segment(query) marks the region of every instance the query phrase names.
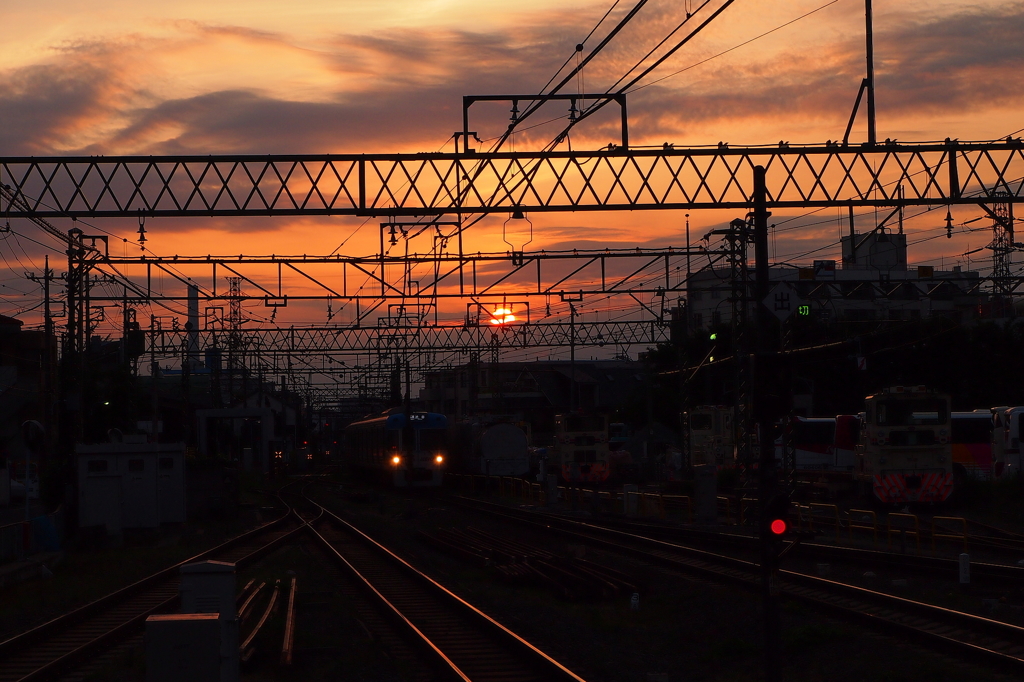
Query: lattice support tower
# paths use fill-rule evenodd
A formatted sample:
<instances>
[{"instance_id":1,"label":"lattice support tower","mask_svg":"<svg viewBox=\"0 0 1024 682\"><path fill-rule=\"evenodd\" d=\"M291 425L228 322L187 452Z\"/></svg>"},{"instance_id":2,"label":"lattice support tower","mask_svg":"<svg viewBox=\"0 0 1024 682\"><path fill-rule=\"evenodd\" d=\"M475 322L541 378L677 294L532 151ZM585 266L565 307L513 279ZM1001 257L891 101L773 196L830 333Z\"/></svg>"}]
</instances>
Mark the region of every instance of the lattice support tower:
<instances>
[{"instance_id":1,"label":"lattice support tower","mask_svg":"<svg viewBox=\"0 0 1024 682\"><path fill-rule=\"evenodd\" d=\"M1001 297L1010 296L1012 292L1011 274L1012 264L1012 256L1014 249L1014 226L1013 205L1008 201L1009 195L1003 192L994 195L998 198L1003 198L1008 200L990 204L989 209L992 219L993 238L990 247L992 251L993 265L992 275L993 279L993 290L996 295Z\"/></svg>"}]
</instances>

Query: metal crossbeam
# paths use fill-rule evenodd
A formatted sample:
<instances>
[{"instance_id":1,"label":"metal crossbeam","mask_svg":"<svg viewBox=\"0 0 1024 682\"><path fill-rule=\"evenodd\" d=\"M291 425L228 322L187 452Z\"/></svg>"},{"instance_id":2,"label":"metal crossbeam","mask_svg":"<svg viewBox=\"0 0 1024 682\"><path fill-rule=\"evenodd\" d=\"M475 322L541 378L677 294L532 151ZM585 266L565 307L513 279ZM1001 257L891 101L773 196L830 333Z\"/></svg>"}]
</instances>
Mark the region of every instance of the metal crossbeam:
<instances>
[{"instance_id":1,"label":"metal crossbeam","mask_svg":"<svg viewBox=\"0 0 1024 682\"><path fill-rule=\"evenodd\" d=\"M442 299L500 300L509 297L552 297L568 292L579 295L663 294L684 291L687 249L670 247L661 249L614 249L470 254L416 254L393 257L291 256L121 257L105 256L88 262L94 277L117 285L128 279L122 273L145 271L131 278L133 296L141 295L148 302L188 301L188 287L195 287L199 300L205 303L255 301L270 307L286 307L289 302L321 300L374 302L397 300L414 305L419 301L435 302ZM125 297L115 290L105 294L100 291L90 293L92 303L119 302ZM688 256L700 256L716 262L721 254L704 248L692 248ZM243 289L233 293L223 286L223 278L240 276ZM172 283L154 290L154 275Z\"/></svg>"},{"instance_id":2,"label":"metal crossbeam","mask_svg":"<svg viewBox=\"0 0 1024 682\"><path fill-rule=\"evenodd\" d=\"M395 216L522 211L553 211L748 208L753 200L753 167L765 166L769 208L972 204L997 195L1004 203L1024 200L1024 146L1020 138L995 142L893 143L845 147L837 144L743 148L666 148L571 152L506 152L490 154L455 154L204 156L0 157L0 183L8 185L19 199L0 208L9 217L47 217L325 215Z\"/></svg>"},{"instance_id":3,"label":"metal crossbeam","mask_svg":"<svg viewBox=\"0 0 1024 682\"><path fill-rule=\"evenodd\" d=\"M206 329L198 332L200 349L217 347L226 348L230 340L238 353L255 353L262 357L297 355L342 356L363 353L451 352L464 353L484 351L566 347L570 346L571 323L560 322L494 326L384 326L377 328L360 328L327 326L224 330ZM668 341L668 326L655 320L633 321L575 322L575 345L581 347L664 343ZM189 332L181 328L148 330L150 348L160 355L181 355L186 352Z\"/></svg>"}]
</instances>

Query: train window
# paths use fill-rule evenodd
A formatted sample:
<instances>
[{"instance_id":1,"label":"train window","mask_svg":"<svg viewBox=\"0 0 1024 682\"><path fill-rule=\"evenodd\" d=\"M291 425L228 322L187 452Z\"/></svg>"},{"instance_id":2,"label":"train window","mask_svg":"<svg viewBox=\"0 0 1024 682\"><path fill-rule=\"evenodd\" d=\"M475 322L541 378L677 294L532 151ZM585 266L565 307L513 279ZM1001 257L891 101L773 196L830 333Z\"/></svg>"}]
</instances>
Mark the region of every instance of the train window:
<instances>
[{"instance_id":1,"label":"train window","mask_svg":"<svg viewBox=\"0 0 1024 682\"><path fill-rule=\"evenodd\" d=\"M108 462L105 460L90 460L87 464L87 471L90 473L103 473L108 471Z\"/></svg>"},{"instance_id":2,"label":"train window","mask_svg":"<svg viewBox=\"0 0 1024 682\"><path fill-rule=\"evenodd\" d=\"M889 435L889 441L892 446L926 446L935 444L935 434L933 430L926 430L922 431L892 431Z\"/></svg>"},{"instance_id":3,"label":"train window","mask_svg":"<svg viewBox=\"0 0 1024 682\"><path fill-rule=\"evenodd\" d=\"M816 445L833 445L835 434L835 422L830 420L825 422L798 422L795 426L793 437L793 442L797 444Z\"/></svg>"},{"instance_id":4,"label":"train window","mask_svg":"<svg viewBox=\"0 0 1024 682\"><path fill-rule=\"evenodd\" d=\"M989 444L991 440L991 421L987 418L953 418L951 427L952 443L961 443Z\"/></svg>"},{"instance_id":5,"label":"train window","mask_svg":"<svg viewBox=\"0 0 1024 682\"><path fill-rule=\"evenodd\" d=\"M140 458L128 459L128 472L141 472L145 470L145 463L143 459Z\"/></svg>"},{"instance_id":6,"label":"train window","mask_svg":"<svg viewBox=\"0 0 1024 682\"><path fill-rule=\"evenodd\" d=\"M882 426L939 425L946 423L947 415L945 401L940 399L921 399L919 400L894 400L880 401L877 405L877 425Z\"/></svg>"}]
</instances>

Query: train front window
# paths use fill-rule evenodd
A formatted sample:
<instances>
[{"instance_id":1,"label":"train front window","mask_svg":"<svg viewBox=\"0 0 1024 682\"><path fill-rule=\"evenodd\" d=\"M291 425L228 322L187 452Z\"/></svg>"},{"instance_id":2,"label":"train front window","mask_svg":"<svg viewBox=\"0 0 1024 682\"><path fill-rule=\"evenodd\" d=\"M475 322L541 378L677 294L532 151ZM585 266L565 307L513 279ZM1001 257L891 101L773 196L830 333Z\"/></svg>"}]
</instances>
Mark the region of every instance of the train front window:
<instances>
[{"instance_id":1,"label":"train front window","mask_svg":"<svg viewBox=\"0 0 1024 682\"><path fill-rule=\"evenodd\" d=\"M591 464L596 462L596 450L576 450L574 454L574 462L580 464Z\"/></svg>"},{"instance_id":2,"label":"train front window","mask_svg":"<svg viewBox=\"0 0 1024 682\"><path fill-rule=\"evenodd\" d=\"M441 429L421 429L419 432L419 446L422 451L426 451L433 452L443 450L445 446L445 430Z\"/></svg>"},{"instance_id":3,"label":"train front window","mask_svg":"<svg viewBox=\"0 0 1024 682\"><path fill-rule=\"evenodd\" d=\"M946 423L947 419L946 402L940 399L921 399L917 400L894 400L880 401L877 406L877 426L900 426L941 425Z\"/></svg>"},{"instance_id":4,"label":"train front window","mask_svg":"<svg viewBox=\"0 0 1024 682\"><path fill-rule=\"evenodd\" d=\"M713 427L712 422L712 418L710 414L693 414L690 418L690 428L694 431L711 431Z\"/></svg>"}]
</instances>

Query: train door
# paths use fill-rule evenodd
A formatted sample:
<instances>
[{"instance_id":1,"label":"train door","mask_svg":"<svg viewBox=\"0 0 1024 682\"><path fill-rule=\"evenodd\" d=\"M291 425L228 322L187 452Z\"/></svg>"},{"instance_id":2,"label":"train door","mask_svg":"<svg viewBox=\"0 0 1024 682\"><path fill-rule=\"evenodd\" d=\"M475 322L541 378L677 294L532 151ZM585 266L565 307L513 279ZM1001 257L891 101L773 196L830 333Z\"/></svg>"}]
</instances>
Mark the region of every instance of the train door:
<instances>
[{"instance_id":1,"label":"train door","mask_svg":"<svg viewBox=\"0 0 1024 682\"><path fill-rule=\"evenodd\" d=\"M1015 407L1006 410L1004 420L1006 431L1004 435L1005 451L1005 467L1004 474L1020 476L1022 468L1021 445L1024 439L1021 428L1022 416L1024 416L1024 407Z\"/></svg>"},{"instance_id":2,"label":"train door","mask_svg":"<svg viewBox=\"0 0 1024 682\"><path fill-rule=\"evenodd\" d=\"M838 415L836 419L834 450L834 467L839 470L848 471L853 471L855 460L855 451L860 439L861 419L856 415Z\"/></svg>"},{"instance_id":3,"label":"train door","mask_svg":"<svg viewBox=\"0 0 1024 682\"><path fill-rule=\"evenodd\" d=\"M992 432L991 439L994 474L996 478L1002 477L1006 463L1006 447L1007 443L1006 420L1006 412L1010 409L1005 406L991 408Z\"/></svg>"}]
</instances>

